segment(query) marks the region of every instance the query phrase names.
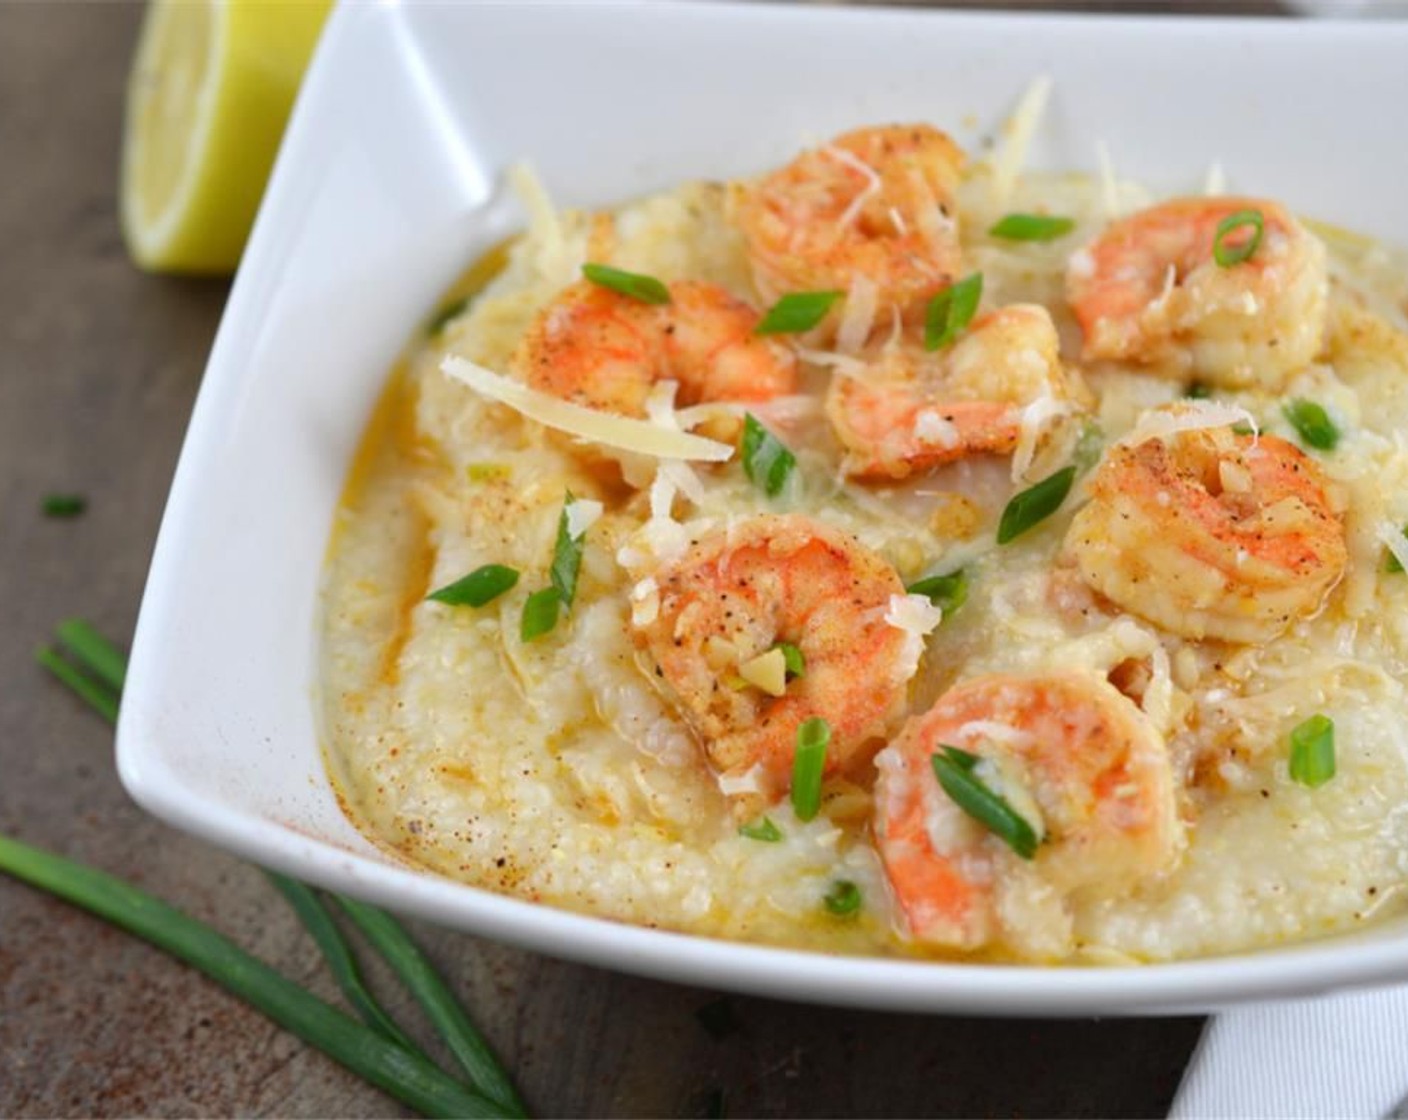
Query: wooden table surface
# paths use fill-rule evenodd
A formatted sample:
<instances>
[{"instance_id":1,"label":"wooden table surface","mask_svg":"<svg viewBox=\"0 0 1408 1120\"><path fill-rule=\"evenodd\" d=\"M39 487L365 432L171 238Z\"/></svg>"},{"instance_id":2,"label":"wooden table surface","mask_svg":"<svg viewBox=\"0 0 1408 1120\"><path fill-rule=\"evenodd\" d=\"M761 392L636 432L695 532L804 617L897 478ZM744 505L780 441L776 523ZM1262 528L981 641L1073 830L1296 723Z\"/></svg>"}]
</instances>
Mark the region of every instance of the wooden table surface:
<instances>
[{"instance_id":1,"label":"wooden table surface","mask_svg":"<svg viewBox=\"0 0 1408 1120\"><path fill-rule=\"evenodd\" d=\"M116 781L109 728L37 668L32 653L64 617L82 615L125 644L132 632L153 541L185 426L228 289L227 282L152 278L134 271L123 252L115 211L123 84L141 13L137 6L16 5L0 1L0 681L0 830L122 875L217 927L283 972L335 999L312 943L256 869L154 821L131 803ZM715 1039L695 1016L716 994L563 963L414 922L414 932L463 997L538 1114L699 1116L713 1090L724 1090L729 1115L1163 1116L1201 1024L1196 1019L1124 1021L1009 1021L866 1013L731 996L737 1031ZM97 920L6 879L0 879L0 1115L189 1115L388 1116L404 1114L397 1105L180 964ZM90 500L84 516L60 522L40 515L43 494L78 491ZM385 986L393 1011L410 1010Z\"/></svg>"}]
</instances>

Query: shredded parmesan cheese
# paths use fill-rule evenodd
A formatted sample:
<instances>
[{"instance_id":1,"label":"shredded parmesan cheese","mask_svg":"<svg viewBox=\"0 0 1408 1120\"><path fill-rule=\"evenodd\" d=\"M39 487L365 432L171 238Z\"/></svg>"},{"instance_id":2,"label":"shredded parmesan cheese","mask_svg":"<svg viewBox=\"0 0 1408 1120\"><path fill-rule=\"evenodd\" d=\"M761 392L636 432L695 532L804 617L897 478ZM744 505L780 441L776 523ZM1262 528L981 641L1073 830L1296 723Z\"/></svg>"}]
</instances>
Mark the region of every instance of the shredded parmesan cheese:
<instances>
[{"instance_id":1,"label":"shredded parmesan cheese","mask_svg":"<svg viewBox=\"0 0 1408 1120\"><path fill-rule=\"evenodd\" d=\"M994 192L999 202L1005 205L1018 176L1025 165L1031 140L1042 119L1052 86L1051 78L1042 75L1033 80L1024 93L1004 130L1004 138L994 159L993 168Z\"/></svg>"},{"instance_id":2,"label":"shredded parmesan cheese","mask_svg":"<svg viewBox=\"0 0 1408 1120\"><path fill-rule=\"evenodd\" d=\"M866 178L867 184L856 196L838 221L838 226L844 228L854 222L867 200L881 189L881 179L875 170L848 150L831 146L823 148L824 153L839 162L857 171Z\"/></svg>"},{"instance_id":3,"label":"shredded parmesan cheese","mask_svg":"<svg viewBox=\"0 0 1408 1120\"><path fill-rule=\"evenodd\" d=\"M765 792L763 780L764 772L761 764L756 764L741 775L719 774L717 781L720 792L729 797L750 794L760 794Z\"/></svg>"},{"instance_id":4,"label":"shredded parmesan cheese","mask_svg":"<svg viewBox=\"0 0 1408 1120\"><path fill-rule=\"evenodd\" d=\"M1210 400L1189 400L1167 407L1148 410L1142 414L1133 429L1118 442L1123 446L1136 446L1151 439L1160 438L1181 432L1222 428L1241 423L1249 424L1255 432L1259 428L1254 417L1244 408Z\"/></svg>"},{"instance_id":5,"label":"shredded parmesan cheese","mask_svg":"<svg viewBox=\"0 0 1408 1120\"><path fill-rule=\"evenodd\" d=\"M926 636L942 622L943 612L927 596L911 594L891 596L884 617L885 621L906 636L898 658L897 672L902 679L907 680L912 677L924 652Z\"/></svg>"},{"instance_id":6,"label":"shredded parmesan cheese","mask_svg":"<svg viewBox=\"0 0 1408 1120\"><path fill-rule=\"evenodd\" d=\"M544 393L457 356L449 356L440 364L442 372L484 396L509 406L521 414L546 426L607 447L665 459L721 462L730 458L734 450L731 446L668 428L652 422L587 409Z\"/></svg>"},{"instance_id":7,"label":"shredded parmesan cheese","mask_svg":"<svg viewBox=\"0 0 1408 1120\"><path fill-rule=\"evenodd\" d=\"M873 328L878 305L879 290L875 282L865 275L857 273L853 278L845 300L843 314L837 333L836 349L846 354L856 353L863 347Z\"/></svg>"},{"instance_id":8,"label":"shredded parmesan cheese","mask_svg":"<svg viewBox=\"0 0 1408 1120\"><path fill-rule=\"evenodd\" d=\"M1011 467L1012 481L1020 482L1026 480L1042 437L1051 423L1072 413L1076 409L1071 402L1057 399L1044 386L1042 394L1021 410L1019 433Z\"/></svg>"}]
</instances>

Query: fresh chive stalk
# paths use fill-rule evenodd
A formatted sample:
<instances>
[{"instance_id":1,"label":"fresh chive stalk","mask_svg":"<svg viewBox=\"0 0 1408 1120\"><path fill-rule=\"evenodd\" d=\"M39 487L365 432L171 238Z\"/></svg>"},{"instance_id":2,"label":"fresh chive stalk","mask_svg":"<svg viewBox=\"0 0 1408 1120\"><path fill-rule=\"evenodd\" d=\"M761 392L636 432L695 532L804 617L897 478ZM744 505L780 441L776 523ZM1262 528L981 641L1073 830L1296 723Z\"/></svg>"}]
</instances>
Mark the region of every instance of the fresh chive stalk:
<instances>
[{"instance_id":1,"label":"fresh chive stalk","mask_svg":"<svg viewBox=\"0 0 1408 1120\"><path fill-rule=\"evenodd\" d=\"M84 512L87 506L86 498L78 494L66 494L57 493L47 495L42 499L41 508L45 516L53 518L70 518L78 516Z\"/></svg>"},{"instance_id":2,"label":"fresh chive stalk","mask_svg":"<svg viewBox=\"0 0 1408 1120\"><path fill-rule=\"evenodd\" d=\"M425 333L428 338L436 338L451 321L463 313L469 305L470 297L466 295L449 301L436 310L427 323Z\"/></svg>"},{"instance_id":3,"label":"fresh chive stalk","mask_svg":"<svg viewBox=\"0 0 1408 1120\"><path fill-rule=\"evenodd\" d=\"M668 304L672 300L667 286L655 277L631 272L599 263L587 263L582 266L582 274L591 282L641 302L655 305Z\"/></svg>"},{"instance_id":4,"label":"fresh chive stalk","mask_svg":"<svg viewBox=\"0 0 1408 1120\"><path fill-rule=\"evenodd\" d=\"M755 333L761 335L803 333L812 329L820 323L843 293L838 290L788 293L782 296L766 313L755 328Z\"/></svg>"},{"instance_id":5,"label":"fresh chive stalk","mask_svg":"<svg viewBox=\"0 0 1408 1120\"><path fill-rule=\"evenodd\" d=\"M1318 788L1336 775L1335 737L1333 720L1321 714L1315 714L1292 730L1290 737L1289 775L1294 781L1310 788Z\"/></svg>"},{"instance_id":6,"label":"fresh chive stalk","mask_svg":"<svg viewBox=\"0 0 1408 1120\"><path fill-rule=\"evenodd\" d=\"M954 746L942 745L931 757L931 764L940 786L963 811L1001 839L1022 859L1029 860L1034 857L1038 844L1038 838L1031 824L1011 807L1005 798L993 791L973 772L979 760L977 756Z\"/></svg>"},{"instance_id":7,"label":"fresh chive stalk","mask_svg":"<svg viewBox=\"0 0 1408 1120\"><path fill-rule=\"evenodd\" d=\"M1006 544L1028 531L1057 511L1069 493L1075 478L1077 468L1072 464L1060 470L1026 490L1018 493L1009 501L1001 516L996 538L999 545Z\"/></svg>"},{"instance_id":8,"label":"fresh chive stalk","mask_svg":"<svg viewBox=\"0 0 1408 1120\"><path fill-rule=\"evenodd\" d=\"M858 885L849 880L838 880L833 883L823 899L824 907L832 914L838 916L851 916L859 911L864 900Z\"/></svg>"},{"instance_id":9,"label":"fresh chive stalk","mask_svg":"<svg viewBox=\"0 0 1408 1120\"><path fill-rule=\"evenodd\" d=\"M499 564L484 565L458 580L427 594L427 599L453 606L465 605L477 608L486 605L515 586L520 576L515 569Z\"/></svg>"},{"instance_id":10,"label":"fresh chive stalk","mask_svg":"<svg viewBox=\"0 0 1408 1120\"><path fill-rule=\"evenodd\" d=\"M749 480L769 497L776 497L784 488L796 465L795 455L779 440L751 413L746 413L741 441L741 453L744 470Z\"/></svg>"},{"instance_id":11,"label":"fresh chive stalk","mask_svg":"<svg viewBox=\"0 0 1408 1120\"><path fill-rule=\"evenodd\" d=\"M275 872L266 871L267 878L284 897L313 938L348 1004L358 1013L366 1024L384 1037L425 1060L430 1060L380 1005L365 984L353 952L322 901L312 889L302 883Z\"/></svg>"},{"instance_id":12,"label":"fresh chive stalk","mask_svg":"<svg viewBox=\"0 0 1408 1120\"><path fill-rule=\"evenodd\" d=\"M396 951L391 962L486 1096L475 1093L443 1074L413 1045L365 987L351 951L318 898L307 886L273 872L264 873L288 900L316 942L347 1000L369 1023L365 1028L275 972L202 924L116 878L26 846L0 835L0 869L94 912L193 965L285 1027L396 1098L430 1116L519 1117L526 1115L512 1085L463 1011L395 918L372 907L335 896L381 952L391 958L379 938ZM40 650L39 661L110 721L115 723L126 666L121 654L88 624L75 618L57 629L83 663L84 674L51 650ZM373 1046L348 1027L385 1049ZM425 968L413 967L418 956Z\"/></svg>"},{"instance_id":13,"label":"fresh chive stalk","mask_svg":"<svg viewBox=\"0 0 1408 1120\"><path fill-rule=\"evenodd\" d=\"M1388 573L1400 573L1404 572L1404 566L1395 553L1391 550L1386 549L1387 555L1384 566L1384 570ZM1405 526L1402 531L1402 536L1408 540L1408 526Z\"/></svg>"},{"instance_id":14,"label":"fresh chive stalk","mask_svg":"<svg viewBox=\"0 0 1408 1120\"><path fill-rule=\"evenodd\" d=\"M558 620L560 605L559 593L555 587L548 587L533 592L524 603L520 623L520 640L525 643L532 641L554 629Z\"/></svg>"},{"instance_id":15,"label":"fresh chive stalk","mask_svg":"<svg viewBox=\"0 0 1408 1120\"><path fill-rule=\"evenodd\" d=\"M1230 214L1220 222L1216 230L1213 243L1213 254L1215 262L1219 267L1227 268L1244 262L1251 258L1262 240L1264 229L1264 218L1262 212L1256 209L1243 209ZM1233 243L1234 236L1243 229L1253 230L1250 236Z\"/></svg>"},{"instance_id":16,"label":"fresh chive stalk","mask_svg":"<svg viewBox=\"0 0 1408 1120\"><path fill-rule=\"evenodd\" d=\"M802 723L797 729L791 790L791 802L796 816L804 822L814 819L820 809L822 785L827 746L831 736L831 729L826 720L819 717L812 717Z\"/></svg>"},{"instance_id":17,"label":"fresh chive stalk","mask_svg":"<svg viewBox=\"0 0 1408 1120\"><path fill-rule=\"evenodd\" d=\"M789 680L805 677L805 662L802 652L799 647L794 644L785 642L777 642L772 648L778 649L783 653L786 675Z\"/></svg>"},{"instance_id":18,"label":"fresh chive stalk","mask_svg":"<svg viewBox=\"0 0 1408 1120\"><path fill-rule=\"evenodd\" d=\"M570 609L575 599L575 593L582 560L584 533L574 537L570 530L569 511L575 500L569 490L566 495L558 523L550 572L550 583L557 592L562 607Z\"/></svg>"},{"instance_id":19,"label":"fresh chive stalk","mask_svg":"<svg viewBox=\"0 0 1408 1120\"><path fill-rule=\"evenodd\" d=\"M1062 237L1076 227L1074 220L1068 217L1022 213L1011 213L1006 215L989 229L989 236L1016 241L1049 241Z\"/></svg>"},{"instance_id":20,"label":"fresh chive stalk","mask_svg":"<svg viewBox=\"0 0 1408 1120\"><path fill-rule=\"evenodd\" d=\"M980 301L983 287L983 275L977 271L933 296L926 308L924 346L927 351L934 351L951 344L973 319Z\"/></svg>"},{"instance_id":21,"label":"fresh chive stalk","mask_svg":"<svg viewBox=\"0 0 1408 1120\"><path fill-rule=\"evenodd\" d=\"M451 1079L434 1065L317 998L203 924L115 877L0 835L0 871L94 913L191 965L309 1044L322 1051L371 1084L429 1117L514 1117L517 1113Z\"/></svg>"},{"instance_id":22,"label":"fresh chive stalk","mask_svg":"<svg viewBox=\"0 0 1408 1120\"><path fill-rule=\"evenodd\" d=\"M941 609L944 621L967 601L969 590L969 577L963 568L950 573L925 577L909 585L906 589L908 593L927 596L933 604Z\"/></svg>"},{"instance_id":23,"label":"fresh chive stalk","mask_svg":"<svg viewBox=\"0 0 1408 1120\"><path fill-rule=\"evenodd\" d=\"M397 919L388 913L353 899L337 896L337 901L367 939L383 956L418 1001L479 1092L507 1107L511 1116L525 1116L525 1110L509 1078L478 1031L432 965Z\"/></svg>"},{"instance_id":24,"label":"fresh chive stalk","mask_svg":"<svg viewBox=\"0 0 1408 1120\"><path fill-rule=\"evenodd\" d=\"M1324 408L1315 402L1299 398L1284 405L1283 414L1296 430L1303 442L1312 448L1328 451L1335 449L1341 437L1341 433Z\"/></svg>"},{"instance_id":25,"label":"fresh chive stalk","mask_svg":"<svg viewBox=\"0 0 1408 1120\"><path fill-rule=\"evenodd\" d=\"M780 841L783 837L782 832L770 818L764 816L759 822L742 825L738 830L741 835L747 838L762 842L774 843Z\"/></svg>"}]
</instances>

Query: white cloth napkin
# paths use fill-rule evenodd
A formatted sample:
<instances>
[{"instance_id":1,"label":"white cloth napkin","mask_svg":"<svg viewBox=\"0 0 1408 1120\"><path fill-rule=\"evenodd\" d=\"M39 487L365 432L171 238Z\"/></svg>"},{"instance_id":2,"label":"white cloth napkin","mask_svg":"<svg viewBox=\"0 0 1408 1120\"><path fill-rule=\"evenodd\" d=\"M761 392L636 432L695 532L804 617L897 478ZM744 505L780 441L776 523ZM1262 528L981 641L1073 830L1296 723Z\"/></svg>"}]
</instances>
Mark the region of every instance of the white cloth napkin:
<instances>
[{"instance_id":1,"label":"white cloth napkin","mask_svg":"<svg viewBox=\"0 0 1408 1120\"><path fill-rule=\"evenodd\" d=\"M1210 1021L1188 1067L1170 1113L1170 1120L1213 1120L1217 1118L1377 1118L1389 1116L1408 1093L1408 986L1294 1002L1262 1005L1220 1014Z\"/></svg>"}]
</instances>

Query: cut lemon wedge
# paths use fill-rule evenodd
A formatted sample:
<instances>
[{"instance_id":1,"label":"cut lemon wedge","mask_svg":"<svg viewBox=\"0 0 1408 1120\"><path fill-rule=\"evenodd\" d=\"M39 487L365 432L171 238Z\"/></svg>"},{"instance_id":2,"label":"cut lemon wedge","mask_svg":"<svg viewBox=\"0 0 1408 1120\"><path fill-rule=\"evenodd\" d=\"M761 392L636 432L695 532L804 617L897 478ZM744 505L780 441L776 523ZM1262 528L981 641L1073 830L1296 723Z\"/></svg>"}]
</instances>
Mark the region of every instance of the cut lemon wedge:
<instances>
[{"instance_id":1,"label":"cut lemon wedge","mask_svg":"<svg viewBox=\"0 0 1408 1120\"><path fill-rule=\"evenodd\" d=\"M153 0L146 15L128 86L121 186L122 225L129 251L139 266L154 271L220 274L233 273L249 233L295 95L329 6L328 0Z\"/></svg>"}]
</instances>

